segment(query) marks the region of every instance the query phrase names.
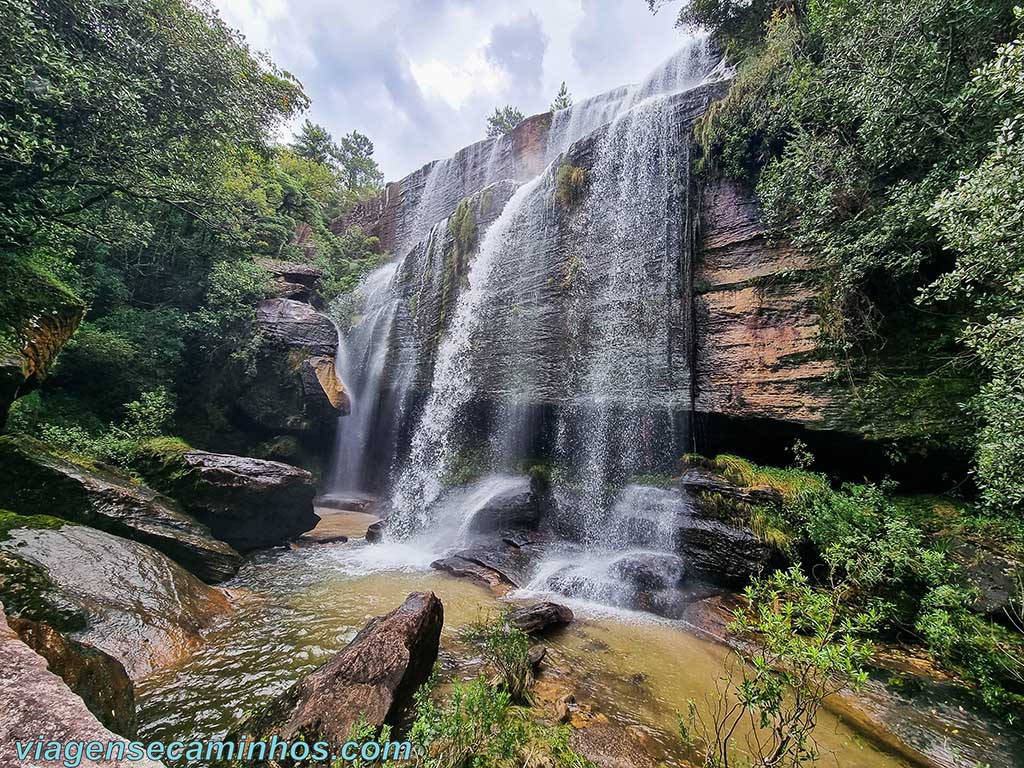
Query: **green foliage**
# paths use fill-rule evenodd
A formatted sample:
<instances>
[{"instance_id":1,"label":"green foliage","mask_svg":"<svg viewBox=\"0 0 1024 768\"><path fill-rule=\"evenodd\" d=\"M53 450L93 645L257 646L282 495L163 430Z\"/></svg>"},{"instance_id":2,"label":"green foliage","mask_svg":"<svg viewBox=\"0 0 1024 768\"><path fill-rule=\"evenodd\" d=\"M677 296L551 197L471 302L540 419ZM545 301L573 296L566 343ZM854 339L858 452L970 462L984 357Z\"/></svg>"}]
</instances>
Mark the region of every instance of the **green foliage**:
<instances>
[{"instance_id":1,"label":"green foliage","mask_svg":"<svg viewBox=\"0 0 1024 768\"><path fill-rule=\"evenodd\" d=\"M487 137L496 137L509 134L512 131L524 120L524 114L512 105L507 105L501 108L495 108L494 112L487 120Z\"/></svg>"},{"instance_id":2,"label":"green foliage","mask_svg":"<svg viewBox=\"0 0 1024 768\"><path fill-rule=\"evenodd\" d=\"M342 137L339 143L335 143L330 133L323 127L306 119L291 148L296 155L318 166L332 170L348 198L353 201L379 192L383 181L383 175L372 157L374 150L373 142L361 133L354 131Z\"/></svg>"},{"instance_id":3,"label":"green foliage","mask_svg":"<svg viewBox=\"0 0 1024 768\"><path fill-rule=\"evenodd\" d=\"M555 196L556 201L564 207L570 207L580 200L586 189L589 179L587 170L567 163L562 163L558 168L556 173Z\"/></svg>"},{"instance_id":4,"label":"green foliage","mask_svg":"<svg viewBox=\"0 0 1024 768\"><path fill-rule=\"evenodd\" d=\"M470 624L460 630L460 639L476 648L487 662L497 670L512 702L529 703L529 690L534 681L532 665L529 660L528 654L531 643L529 636L514 626L503 615L495 618L490 618Z\"/></svg>"},{"instance_id":5,"label":"green foliage","mask_svg":"<svg viewBox=\"0 0 1024 768\"><path fill-rule=\"evenodd\" d=\"M159 387L154 390L142 393L140 399L124 404L125 417L118 423L92 432L78 424L44 424L40 430L40 436L44 441L61 450L125 468L130 468L146 441L162 436L172 423L175 409L173 399L165 388Z\"/></svg>"},{"instance_id":6,"label":"green foliage","mask_svg":"<svg viewBox=\"0 0 1024 768\"><path fill-rule=\"evenodd\" d=\"M567 88L565 81L563 81L556 96L551 105L550 110L552 112L564 110L572 106L573 102L572 97Z\"/></svg>"},{"instance_id":7,"label":"green foliage","mask_svg":"<svg viewBox=\"0 0 1024 768\"><path fill-rule=\"evenodd\" d=\"M6 245L33 245L48 237L88 231L110 240L122 237L112 221L94 212L111 201L160 201L198 215L216 204L217 176L225 166L225 147L264 147L266 137L307 102L300 88L291 78L251 54L239 34L227 28L218 16L181 0L128 0L114 4L97 0L2 0L0 14L5 20L4 53L0 62L0 113L7 116L0 124L0 241Z\"/></svg>"},{"instance_id":8,"label":"green foliage","mask_svg":"<svg viewBox=\"0 0 1024 768\"><path fill-rule=\"evenodd\" d=\"M749 759L752 766L798 766L816 762L819 755L812 735L819 711L828 696L849 686L858 687L868 678L865 666L871 657L872 645L864 638L873 631L878 616L870 610L851 617L842 604L843 586L835 582L826 590L816 589L796 567L752 582L745 592L748 606L737 610L729 631L750 642L754 650L733 651L733 664L709 701L709 715L703 715L691 705L689 722L684 724L684 739L696 746L706 768L722 768ZM749 723L749 730L741 739L736 728Z\"/></svg>"},{"instance_id":9,"label":"green foliage","mask_svg":"<svg viewBox=\"0 0 1024 768\"><path fill-rule=\"evenodd\" d=\"M738 66L727 96L710 110L697 129L710 168L755 185L770 231L816 256L822 269L820 310L823 347L848 370L863 410L878 414L867 422L873 435L900 439L944 435L950 426L974 437L977 477L986 503L1006 513L1024 506L1022 387L1020 285L1024 267L1019 244L1024 233L1024 154L1021 128L1024 112L1024 58L1019 37L1021 13L1011 0L876 0L855 4L835 0L789 3L697 0L685 8L680 20L712 28ZM969 402L965 419L947 405Z\"/></svg>"},{"instance_id":10,"label":"green foliage","mask_svg":"<svg viewBox=\"0 0 1024 768\"><path fill-rule=\"evenodd\" d=\"M528 710L514 706L505 688L492 689L481 679L465 683L454 683L445 703L436 703L431 697L433 679L418 690L415 696L417 716L408 736L416 749L415 765L421 768L517 768L523 765L550 765L559 768L590 768L591 764L570 748L568 728L543 726L530 721Z\"/></svg>"},{"instance_id":11,"label":"green foliage","mask_svg":"<svg viewBox=\"0 0 1024 768\"><path fill-rule=\"evenodd\" d=\"M784 500L780 510L757 508L749 511L755 530L759 524L784 533L789 553L812 551L827 566L832 579L825 587L841 591L841 613L844 618L872 615L874 632L887 636L921 640L941 665L966 681L983 702L1012 720L1015 709L1020 706L1020 667L1014 661L1024 651L1022 638L970 612L975 595L964 587L960 568L947 553L944 542L951 536L985 540L1011 553L1020 553L1024 547L1024 529L1003 520L978 517L976 512L936 497L896 497L889 486L846 484L834 490L824 476L801 470L760 467L736 456L719 456L709 463L731 481L746 487L765 486L777 489Z\"/></svg>"}]
</instances>

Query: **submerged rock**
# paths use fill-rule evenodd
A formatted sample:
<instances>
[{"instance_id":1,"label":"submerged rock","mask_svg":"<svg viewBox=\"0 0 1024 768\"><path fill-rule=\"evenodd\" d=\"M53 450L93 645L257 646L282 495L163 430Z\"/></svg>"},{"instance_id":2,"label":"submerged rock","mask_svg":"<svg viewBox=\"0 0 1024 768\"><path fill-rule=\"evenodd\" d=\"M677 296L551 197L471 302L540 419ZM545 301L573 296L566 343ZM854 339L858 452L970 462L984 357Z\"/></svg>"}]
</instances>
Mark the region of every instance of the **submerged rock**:
<instances>
[{"instance_id":1,"label":"submerged rock","mask_svg":"<svg viewBox=\"0 0 1024 768\"><path fill-rule=\"evenodd\" d=\"M156 669L171 664L199 646L204 632L214 626L232 609L223 592L205 584L159 552L143 544L70 522L59 528L12 527L0 544L0 552L18 557L45 573L50 589L59 594L60 600L85 618L85 624L72 636L110 655L122 663L132 679L136 681Z\"/></svg>"},{"instance_id":2,"label":"submerged rock","mask_svg":"<svg viewBox=\"0 0 1024 768\"><path fill-rule=\"evenodd\" d=\"M266 707L244 719L229 739L245 736L263 740L275 735L284 740L326 740L336 751L348 740L353 726L362 720L373 727L395 723L416 690L429 677L438 653L443 614L442 602L431 592L410 594L401 607L386 615L373 619L340 653L300 680Z\"/></svg>"},{"instance_id":3,"label":"submerged rock","mask_svg":"<svg viewBox=\"0 0 1024 768\"><path fill-rule=\"evenodd\" d=\"M284 544L314 528L319 520L313 509L316 487L313 475L307 471L284 463L218 453L147 446L140 469L154 486L182 501L188 511L210 528L214 536L242 552Z\"/></svg>"},{"instance_id":4,"label":"submerged rock","mask_svg":"<svg viewBox=\"0 0 1024 768\"><path fill-rule=\"evenodd\" d=\"M506 618L509 623L526 634L538 634L554 628L566 625L573 621L574 615L571 609L566 606L552 602L545 601L520 608L509 613Z\"/></svg>"},{"instance_id":5,"label":"submerged rock","mask_svg":"<svg viewBox=\"0 0 1024 768\"><path fill-rule=\"evenodd\" d=\"M74 693L63 680L47 668L47 661L24 644L10 627L0 609L0 765L27 768L51 768L57 763L37 759L33 756L23 760L17 755L15 743L41 739L45 741L115 743L127 746L120 737L103 726L78 695ZM78 768L110 767L111 762L84 758ZM144 759L130 764L138 768L162 768L162 763Z\"/></svg>"},{"instance_id":6,"label":"submerged rock","mask_svg":"<svg viewBox=\"0 0 1024 768\"><path fill-rule=\"evenodd\" d=\"M64 636L47 623L10 616L8 623L26 645L46 660L49 670L59 676L74 693L78 695L103 726L122 736L134 738L137 732L134 687L123 666L118 660L94 647Z\"/></svg>"},{"instance_id":7,"label":"submerged rock","mask_svg":"<svg viewBox=\"0 0 1024 768\"><path fill-rule=\"evenodd\" d=\"M87 525L152 546L208 582L223 581L237 572L241 559L234 549L213 537L208 529L180 508L177 503L111 468L78 460L60 453L41 442L24 436L0 436L0 506L26 516L43 512L71 521Z\"/></svg>"}]
</instances>

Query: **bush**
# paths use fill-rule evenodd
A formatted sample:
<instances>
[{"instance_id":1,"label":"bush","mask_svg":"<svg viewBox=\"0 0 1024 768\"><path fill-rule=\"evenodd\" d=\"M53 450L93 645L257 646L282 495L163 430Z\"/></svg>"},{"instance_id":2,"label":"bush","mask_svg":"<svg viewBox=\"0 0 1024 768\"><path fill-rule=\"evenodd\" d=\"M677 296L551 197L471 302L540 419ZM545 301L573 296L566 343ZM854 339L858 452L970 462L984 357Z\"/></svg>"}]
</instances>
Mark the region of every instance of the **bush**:
<instances>
[{"instance_id":1,"label":"bush","mask_svg":"<svg viewBox=\"0 0 1024 768\"><path fill-rule=\"evenodd\" d=\"M528 710L513 705L510 695L504 688L493 689L482 679L454 684L446 702L439 704L430 699L434 682L434 678L420 688L415 697L417 717L408 735L418 754L415 764L423 768L518 768L523 765L548 765L557 768L592 768L590 763L570 748L568 728L543 726L531 721Z\"/></svg>"},{"instance_id":2,"label":"bush","mask_svg":"<svg viewBox=\"0 0 1024 768\"><path fill-rule=\"evenodd\" d=\"M488 619L470 624L459 631L460 639L475 647L498 672L505 689L514 703L529 703L529 690L533 683L533 669L528 657L531 642L529 636L510 624L503 615L495 619Z\"/></svg>"}]
</instances>

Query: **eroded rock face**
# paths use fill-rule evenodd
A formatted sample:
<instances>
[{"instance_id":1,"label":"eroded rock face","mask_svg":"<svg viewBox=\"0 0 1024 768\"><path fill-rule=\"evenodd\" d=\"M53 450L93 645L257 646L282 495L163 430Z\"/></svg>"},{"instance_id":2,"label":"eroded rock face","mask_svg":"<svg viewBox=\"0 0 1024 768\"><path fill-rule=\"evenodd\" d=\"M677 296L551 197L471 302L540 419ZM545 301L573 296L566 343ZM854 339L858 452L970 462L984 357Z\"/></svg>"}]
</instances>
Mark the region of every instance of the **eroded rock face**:
<instances>
[{"instance_id":1,"label":"eroded rock face","mask_svg":"<svg viewBox=\"0 0 1024 768\"><path fill-rule=\"evenodd\" d=\"M234 549L213 537L208 529L180 508L177 503L111 468L101 465L85 465L60 454L41 442L24 436L0 437L0 507L25 515L44 513L97 528L147 544L161 551L201 578L212 583L227 579L237 572L241 559Z\"/></svg>"},{"instance_id":2,"label":"eroded rock face","mask_svg":"<svg viewBox=\"0 0 1024 768\"><path fill-rule=\"evenodd\" d=\"M199 646L204 632L219 622L232 609L224 593L203 583L161 553L143 544L80 525L69 524L57 529L14 528L0 544L0 551L14 554L42 568L64 601L74 606L85 616L86 626L71 636L108 654L122 664L135 682L158 668L173 663Z\"/></svg>"},{"instance_id":3,"label":"eroded rock face","mask_svg":"<svg viewBox=\"0 0 1024 768\"><path fill-rule=\"evenodd\" d=\"M9 308L5 305L0 310L0 429L5 425L9 408L15 399L35 389L45 377L61 349L76 331L84 312L84 304L66 289L50 278L29 268L0 264L0 282L5 283L5 290L18 291L21 301L17 301Z\"/></svg>"},{"instance_id":4,"label":"eroded rock face","mask_svg":"<svg viewBox=\"0 0 1024 768\"><path fill-rule=\"evenodd\" d=\"M397 716L409 703L414 692L429 676L437 656L443 617L442 602L431 592L411 594L399 608L384 616L372 619L344 650L313 672L300 680L264 709L246 718L229 738L245 735L263 739L275 735L283 739L325 740L337 749L348 740L352 727L362 719L374 727L395 722Z\"/></svg>"},{"instance_id":5,"label":"eroded rock face","mask_svg":"<svg viewBox=\"0 0 1024 768\"><path fill-rule=\"evenodd\" d=\"M91 741L124 743L118 735L105 728L89 710L81 698L74 693L63 680L47 668L47 661L24 644L8 625L0 610L0 765L27 768L51 768L55 763L30 757L21 760L16 749L16 743L42 738L46 741ZM111 762L87 758L82 760L80 768L110 767ZM140 768L162 768L162 763L145 759L131 764Z\"/></svg>"},{"instance_id":6,"label":"eroded rock face","mask_svg":"<svg viewBox=\"0 0 1024 768\"><path fill-rule=\"evenodd\" d=\"M8 623L26 645L46 660L49 670L59 676L74 693L78 695L103 726L127 738L135 738L137 725L136 720L134 686L121 663L107 654L93 647L62 635L47 623L9 616Z\"/></svg>"},{"instance_id":7,"label":"eroded rock face","mask_svg":"<svg viewBox=\"0 0 1024 768\"><path fill-rule=\"evenodd\" d=\"M302 437L322 438L333 433L337 418L350 411L349 397L334 367L338 339L334 323L305 303L284 298L262 300L257 307L257 329L264 341L257 358L255 374L240 393L235 405L247 426L268 435L296 435Z\"/></svg>"},{"instance_id":8,"label":"eroded rock face","mask_svg":"<svg viewBox=\"0 0 1024 768\"><path fill-rule=\"evenodd\" d=\"M314 528L319 519L312 508L316 487L313 475L307 471L284 463L202 451L185 451L153 455L143 462L142 471L153 485L182 500L187 510L210 529L214 536L242 552L283 544Z\"/></svg>"},{"instance_id":9,"label":"eroded rock face","mask_svg":"<svg viewBox=\"0 0 1024 768\"><path fill-rule=\"evenodd\" d=\"M835 428L843 423L847 401L830 381L837 366L819 352L820 318L818 311L817 265L812 257L785 243L769 244L764 234L761 216L752 195L733 182L720 181L711 184L703 191L703 239L694 272L696 331L695 410L732 416L780 419L823 429Z\"/></svg>"},{"instance_id":10,"label":"eroded rock face","mask_svg":"<svg viewBox=\"0 0 1024 768\"><path fill-rule=\"evenodd\" d=\"M272 290L274 298L288 299L316 305L320 300L319 293L320 282L323 276L322 271L315 267L307 264L295 263L272 259L258 259L257 263L268 271L273 279Z\"/></svg>"}]
</instances>

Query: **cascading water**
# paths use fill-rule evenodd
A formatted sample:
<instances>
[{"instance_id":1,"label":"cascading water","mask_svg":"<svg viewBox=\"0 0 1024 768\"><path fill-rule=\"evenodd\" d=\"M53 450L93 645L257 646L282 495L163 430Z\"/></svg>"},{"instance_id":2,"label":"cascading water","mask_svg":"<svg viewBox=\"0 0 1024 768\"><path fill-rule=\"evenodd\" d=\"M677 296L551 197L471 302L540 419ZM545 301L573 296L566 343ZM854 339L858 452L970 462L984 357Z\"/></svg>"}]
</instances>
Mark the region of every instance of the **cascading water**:
<instances>
[{"instance_id":1,"label":"cascading water","mask_svg":"<svg viewBox=\"0 0 1024 768\"><path fill-rule=\"evenodd\" d=\"M638 542L619 524L636 505L657 509L666 519L686 513L687 501L675 490L655 503L629 482L638 475L664 470L682 451L690 402L688 272L689 124L707 104L690 92L724 74L706 38L699 36L644 82L589 99L553 115L542 154L548 167L518 187L480 237L466 272L460 273L453 233L460 223L445 219L468 194L478 215L491 205L487 183L517 175L509 136L479 143L420 171L414 212L405 212L396 241L404 254L390 275L380 270L365 281L366 310L347 336L346 381L353 380L353 414L340 424L336 484L358 487L373 445L394 440L398 430L380 431L374 414L358 413L360 408L379 411L387 393L404 392L398 407L413 431L390 483L388 536L395 539L423 538L424 546L438 546L437 527L449 528L453 505L466 520L473 505L449 488L480 472L519 472L536 459L556 466L557 523L589 552L614 549L617 555L596 557L588 583L605 584L590 597L614 603L604 590L624 581L618 570L633 568L620 555L672 549L665 536ZM568 589L576 582L555 559L539 571L534 586ZM677 562L667 555L660 560L668 575L648 578L671 584Z\"/></svg>"},{"instance_id":2,"label":"cascading water","mask_svg":"<svg viewBox=\"0 0 1024 768\"><path fill-rule=\"evenodd\" d=\"M372 481L366 470L366 462L371 453L369 440L376 435L374 421L378 412L379 398L397 305L392 287L399 263L389 263L377 269L363 280L354 298L360 305L361 314L346 334L340 334L337 368L341 373L350 398L351 414L342 418L338 428L329 491L333 493L366 491Z\"/></svg>"}]
</instances>

